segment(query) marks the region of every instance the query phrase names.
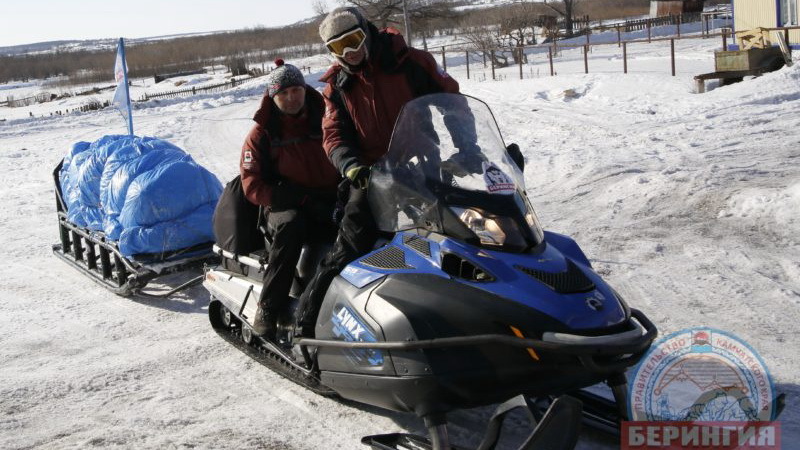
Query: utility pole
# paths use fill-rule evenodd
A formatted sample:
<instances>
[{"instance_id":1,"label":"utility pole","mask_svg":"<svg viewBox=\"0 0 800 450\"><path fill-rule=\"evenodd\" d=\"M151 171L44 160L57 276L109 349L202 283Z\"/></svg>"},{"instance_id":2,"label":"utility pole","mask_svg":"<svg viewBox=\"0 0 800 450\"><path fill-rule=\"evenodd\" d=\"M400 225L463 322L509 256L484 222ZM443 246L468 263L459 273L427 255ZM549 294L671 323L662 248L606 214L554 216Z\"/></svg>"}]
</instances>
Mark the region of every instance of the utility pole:
<instances>
[{"instance_id":1,"label":"utility pole","mask_svg":"<svg viewBox=\"0 0 800 450\"><path fill-rule=\"evenodd\" d=\"M402 4L404 20L405 32L405 37L407 41L409 46L412 46L411 42L410 27L409 20L406 3L406 0L402 0Z\"/></svg>"}]
</instances>

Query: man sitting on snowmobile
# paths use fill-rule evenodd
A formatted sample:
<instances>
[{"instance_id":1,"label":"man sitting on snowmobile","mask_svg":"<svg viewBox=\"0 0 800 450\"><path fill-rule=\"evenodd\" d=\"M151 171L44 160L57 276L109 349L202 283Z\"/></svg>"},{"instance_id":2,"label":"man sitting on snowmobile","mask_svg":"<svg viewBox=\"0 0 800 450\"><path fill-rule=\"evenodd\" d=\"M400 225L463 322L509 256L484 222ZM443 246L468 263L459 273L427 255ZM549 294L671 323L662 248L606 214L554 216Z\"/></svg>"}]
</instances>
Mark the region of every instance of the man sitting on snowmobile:
<instances>
[{"instance_id":1,"label":"man sitting on snowmobile","mask_svg":"<svg viewBox=\"0 0 800 450\"><path fill-rule=\"evenodd\" d=\"M419 96L438 92L459 93L459 84L440 68L429 53L407 46L402 36L394 29L379 30L354 7L333 9L320 25L319 34L336 61L321 80L327 83L324 92L326 111L323 123L323 146L330 159L341 174L351 181L349 196L334 247L320 264L314 277L301 297L297 317L299 335L311 337L318 312L326 291L335 276L349 263L372 248L378 237L378 231L367 201L366 189L371 165L387 152L395 121L404 104Z\"/></svg>"},{"instance_id":2,"label":"man sitting on snowmobile","mask_svg":"<svg viewBox=\"0 0 800 450\"><path fill-rule=\"evenodd\" d=\"M272 238L267 267L263 275L263 285L253 326L254 334L272 339L274 333L277 316L287 307L295 270L304 242L324 236L334 238L335 228L332 217L339 176L323 150L321 124L325 105L321 95L306 83L299 69L278 59L276 63L277 67L268 77L267 90L254 117L255 124L246 138L241 153L240 168L243 191L250 202L265 207L267 229Z\"/></svg>"}]
</instances>

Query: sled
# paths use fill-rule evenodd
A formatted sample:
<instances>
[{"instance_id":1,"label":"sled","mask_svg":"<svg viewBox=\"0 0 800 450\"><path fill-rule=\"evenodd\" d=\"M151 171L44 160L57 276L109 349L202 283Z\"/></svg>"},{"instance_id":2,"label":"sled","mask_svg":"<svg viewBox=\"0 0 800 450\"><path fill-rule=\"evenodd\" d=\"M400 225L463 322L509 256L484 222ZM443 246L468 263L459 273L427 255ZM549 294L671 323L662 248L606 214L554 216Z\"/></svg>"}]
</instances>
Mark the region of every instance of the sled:
<instances>
[{"instance_id":1,"label":"sled","mask_svg":"<svg viewBox=\"0 0 800 450\"><path fill-rule=\"evenodd\" d=\"M53 253L63 261L116 294L125 297L135 295L147 297L164 298L203 281L200 272L204 264L216 263L217 257L211 252L213 243L206 243L163 253L140 254L130 259L121 253L116 242L105 237L104 233L76 225L68 220L66 204L61 191L60 172L63 165L62 160L53 171L59 232L59 242L52 246ZM197 271L197 276L166 292L152 293L143 290L148 284L165 275L189 271Z\"/></svg>"}]
</instances>

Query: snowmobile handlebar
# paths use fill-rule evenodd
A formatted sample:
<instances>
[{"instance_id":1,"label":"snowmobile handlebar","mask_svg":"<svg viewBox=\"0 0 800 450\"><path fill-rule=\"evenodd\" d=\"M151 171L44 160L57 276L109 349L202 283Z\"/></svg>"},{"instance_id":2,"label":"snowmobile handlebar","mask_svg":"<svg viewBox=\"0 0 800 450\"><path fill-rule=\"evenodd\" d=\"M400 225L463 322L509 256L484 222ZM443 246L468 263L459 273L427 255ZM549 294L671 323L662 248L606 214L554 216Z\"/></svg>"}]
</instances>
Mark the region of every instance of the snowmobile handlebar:
<instances>
[{"instance_id":1,"label":"snowmobile handlebar","mask_svg":"<svg viewBox=\"0 0 800 450\"><path fill-rule=\"evenodd\" d=\"M355 349L400 350L404 351L483 345L504 345L516 347L558 352L576 356L583 366L589 369L599 371L617 371L634 364L648 348L657 335L657 328L640 310L631 309L631 318L638 322L637 329L641 331L637 336L631 336L630 331L604 337L603 342L591 343L592 337L586 338L587 344L578 340L574 342L558 341L560 342L496 334L450 337L413 341L360 342L303 338L294 342L302 347L310 346ZM604 358L618 355L625 355L619 358ZM621 340L615 340L614 336L621 336Z\"/></svg>"}]
</instances>

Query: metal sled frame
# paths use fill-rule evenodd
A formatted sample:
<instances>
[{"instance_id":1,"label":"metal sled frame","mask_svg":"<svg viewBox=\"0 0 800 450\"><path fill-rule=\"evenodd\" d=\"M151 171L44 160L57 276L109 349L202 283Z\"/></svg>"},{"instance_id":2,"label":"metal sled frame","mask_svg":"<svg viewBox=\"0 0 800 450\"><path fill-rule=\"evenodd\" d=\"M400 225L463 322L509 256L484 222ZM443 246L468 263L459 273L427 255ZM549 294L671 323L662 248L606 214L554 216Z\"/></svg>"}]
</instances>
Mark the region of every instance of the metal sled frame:
<instances>
[{"instance_id":1,"label":"metal sled frame","mask_svg":"<svg viewBox=\"0 0 800 450\"><path fill-rule=\"evenodd\" d=\"M217 260L211 249L212 243L207 243L164 253L141 255L142 261L132 260L122 255L115 241L107 239L103 233L78 226L68 220L60 184L59 173L63 165L63 159L53 171L60 242L52 246L54 254L67 263L118 295L123 296L139 295L153 297L166 297L202 281L201 275L165 293L151 294L141 291L152 280L163 275L200 267L204 264ZM184 253L193 256L181 258Z\"/></svg>"}]
</instances>

